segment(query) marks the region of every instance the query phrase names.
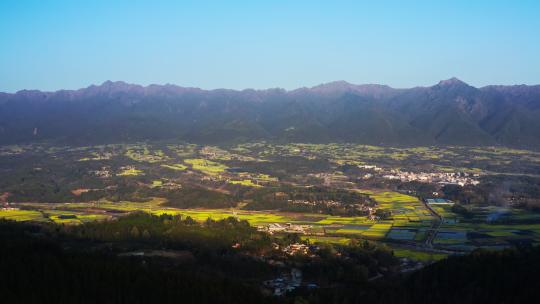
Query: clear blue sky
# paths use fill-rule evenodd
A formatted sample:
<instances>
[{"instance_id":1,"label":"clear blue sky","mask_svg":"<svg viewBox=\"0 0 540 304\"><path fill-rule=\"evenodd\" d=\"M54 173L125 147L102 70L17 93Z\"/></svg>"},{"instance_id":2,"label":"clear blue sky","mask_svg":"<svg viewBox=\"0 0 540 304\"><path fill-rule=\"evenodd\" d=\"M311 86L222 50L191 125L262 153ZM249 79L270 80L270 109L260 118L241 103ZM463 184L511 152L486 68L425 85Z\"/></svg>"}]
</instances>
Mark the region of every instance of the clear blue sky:
<instances>
[{"instance_id":1,"label":"clear blue sky","mask_svg":"<svg viewBox=\"0 0 540 304\"><path fill-rule=\"evenodd\" d=\"M146 85L170 83L207 88L231 88L235 89L281 87L289 89L343 79L353 83L379 83L399 87L434 84L440 80L455 76L475 86L490 84L540 84L540 1L314 1L271 0L267 1L46 1L1 0L0 5L0 91L13 92L24 88L48 90L79 88L109 80L119 80Z\"/></svg>"}]
</instances>

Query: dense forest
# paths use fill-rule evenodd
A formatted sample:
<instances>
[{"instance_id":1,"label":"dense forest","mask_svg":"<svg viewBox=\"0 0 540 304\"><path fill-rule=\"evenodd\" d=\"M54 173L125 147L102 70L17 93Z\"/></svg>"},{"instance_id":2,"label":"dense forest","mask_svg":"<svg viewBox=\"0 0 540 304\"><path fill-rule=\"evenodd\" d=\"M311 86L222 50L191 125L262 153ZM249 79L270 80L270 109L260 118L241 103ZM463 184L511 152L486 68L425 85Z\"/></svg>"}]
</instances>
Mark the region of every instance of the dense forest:
<instances>
[{"instance_id":1,"label":"dense forest","mask_svg":"<svg viewBox=\"0 0 540 304\"><path fill-rule=\"evenodd\" d=\"M115 221L74 226L25 224L6 221L0 221L0 292L5 303L173 303L461 303L525 303L540 295L540 285L536 279L540 266L540 247L526 247L496 252L476 251L469 255L451 257L408 275L393 274L374 281L366 280L368 274L374 269L395 267L395 262L385 249L366 242L354 244L348 248L321 247L318 259L309 260L305 257L288 257L286 262L302 268L306 277L325 279L333 284L314 290L299 289L285 297L275 297L263 294L256 279L276 273L269 265L251 258L256 252L258 256L271 255L273 239L251 228L247 223L229 219L198 224L189 218L166 216L160 217L137 213ZM161 256L141 256L124 254L140 248L173 250L184 257L174 260ZM283 244L299 241L292 236L277 241ZM238 250L228 245L232 242L242 244Z\"/></svg>"}]
</instances>

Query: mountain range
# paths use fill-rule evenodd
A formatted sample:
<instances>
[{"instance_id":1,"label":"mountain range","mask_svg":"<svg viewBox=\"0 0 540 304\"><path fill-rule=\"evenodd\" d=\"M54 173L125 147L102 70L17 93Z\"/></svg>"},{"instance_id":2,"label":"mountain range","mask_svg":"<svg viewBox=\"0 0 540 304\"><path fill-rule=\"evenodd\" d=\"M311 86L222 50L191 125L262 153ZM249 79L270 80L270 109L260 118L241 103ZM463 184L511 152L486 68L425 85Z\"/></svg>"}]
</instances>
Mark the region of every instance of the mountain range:
<instances>
[{"instance_id":1,"label":"mountain range","mask_svg":"<svg viewBox=\"0 0 540 304\"><path fill-rule=\"evenodd\" d=\"M207 90L169 85L153 85L145 86L107 81L98 86L93 85L83 89L48 92L24 90L12 94L0 93L0 144L26 143L46 140L71 144L81 144L173 139L204 143L222 143L259 140L307 142L350 142L381 145L502 145L514 147L540 148L540 85L488 86L476 88L453 77L432 86L398 89L383 85L356 85L341 81L288 91L281 89L254 90L248 89L240 91L223 89Z\"/></svg>"}]
</instances>

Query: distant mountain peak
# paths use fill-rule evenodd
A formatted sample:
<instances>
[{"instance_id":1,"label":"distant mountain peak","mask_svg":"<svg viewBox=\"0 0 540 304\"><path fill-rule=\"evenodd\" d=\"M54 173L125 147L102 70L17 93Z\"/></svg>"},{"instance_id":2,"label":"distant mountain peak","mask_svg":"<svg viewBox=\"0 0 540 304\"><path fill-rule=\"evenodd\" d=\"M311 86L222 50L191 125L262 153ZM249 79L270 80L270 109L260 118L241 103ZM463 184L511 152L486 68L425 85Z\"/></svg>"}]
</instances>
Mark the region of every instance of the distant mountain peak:
<instances>
[{"instance_id":1,"label":"distant mountain peak","mask_svg":"<svg viewBox=\"0 0 540 304\"><path fill-rule=\"evenodd\" d=\"M395 90L390 87L386 85L372 84L365 84L359 85L353 84L343 80L335 81L318 85L310 88L309 91L316 93L323 94L333 94L338 93L351 92L356 94L367 95L377 97L385 96L394 92Z\"/></svg>"},{"instance_id":2,"label":"distant mountain peak","mask_svg":"<svg viewBox=\"0 0 540 304\"><path fill-rule=\"evenodd\" d=\"M334 91L349 90L355 87L356 86L352 84L343 80L338 80L340 81L336 81L325 83L312 87L311 90L316 91Z\"/></svg>"},{"instance_id":3,"label":"distant mountain peak","mask_svg":"<svg viewBox=\"0 0 540 304\"><path fill-rule=\"evenodd\" d=\"M99 86L102 87L123 87L136 86L138 85L129 84L123 81L114 81L108 80L104 82Z\"/></svg>"},{"instance_id":4,"label":"distant mountain peak","mask_svg":"<svg viewBox=\"0 0 540 304\"><path fill-rule=\"evenodd\" d=\"M99 85L91 85L85 89L81 89L78 91L87 92L100 93L104 94L124 92L133 91L133 90L141 92L143 91L143 87L139 85L134 84L130 84L123 81L116 81L108 80Z\"/></svg>"},{"instance_id":5,"label":"distant mountain peak","mask_svg":"<svg viewBox=\"0 0 540 304\"><path fill-rule=\"evenodd\" d=\"M469 86L468 84L457 78L456 77L452 77L452 78L445 80L441 80L438 84L438 86Z\"/></svg>"}]
</instances>

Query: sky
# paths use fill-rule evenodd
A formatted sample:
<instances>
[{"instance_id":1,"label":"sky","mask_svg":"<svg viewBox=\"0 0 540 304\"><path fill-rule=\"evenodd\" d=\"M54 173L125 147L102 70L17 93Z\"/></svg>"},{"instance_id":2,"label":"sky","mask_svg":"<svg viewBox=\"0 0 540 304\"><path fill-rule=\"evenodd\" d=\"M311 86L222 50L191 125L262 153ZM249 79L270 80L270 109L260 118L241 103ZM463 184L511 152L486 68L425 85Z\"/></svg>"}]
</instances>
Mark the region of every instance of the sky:
<instances>
[{"instance_id":1,"label":"sky","mask_svg":"<svg viewBox=\"0 0 540 304\"><path fill-rule=\"evenodd\" d=\"M251 1L99 1L46 1L2 0L0 4L0 92L13 92L23 89L55 90L80 88L110 80L118 80L145 85L166 83L203 88L258 89L279 87L289 89L341 80L357 84L376 83L401 88L432 85L443 79L455 77L477 87L492 84L540 84L540 1L482 1L405 1L300 1L285 0Z\"/></svg>"}]
</instances>

